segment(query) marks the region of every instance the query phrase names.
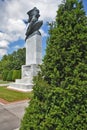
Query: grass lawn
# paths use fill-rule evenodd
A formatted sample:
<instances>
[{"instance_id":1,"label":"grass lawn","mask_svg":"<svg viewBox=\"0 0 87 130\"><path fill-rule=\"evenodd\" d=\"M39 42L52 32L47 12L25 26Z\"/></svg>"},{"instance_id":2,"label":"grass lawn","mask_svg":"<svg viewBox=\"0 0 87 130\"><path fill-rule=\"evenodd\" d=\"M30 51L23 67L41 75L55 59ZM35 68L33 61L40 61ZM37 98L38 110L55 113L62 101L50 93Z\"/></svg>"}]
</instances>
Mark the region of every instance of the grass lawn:
<instances>
[{"instance_id":1,"label":"grass lawn","mask_svg":"<svg viewBox=\"0 0 87 130\"><path fill-rule=\"evenodd\" d=\"M30 99L33 97L33 92L26 92L26 93L13 90L11 90L6 87L0 87L0 98L5 100L9 102L17 101L21 100Z\"/></svg>"}]
</instances>

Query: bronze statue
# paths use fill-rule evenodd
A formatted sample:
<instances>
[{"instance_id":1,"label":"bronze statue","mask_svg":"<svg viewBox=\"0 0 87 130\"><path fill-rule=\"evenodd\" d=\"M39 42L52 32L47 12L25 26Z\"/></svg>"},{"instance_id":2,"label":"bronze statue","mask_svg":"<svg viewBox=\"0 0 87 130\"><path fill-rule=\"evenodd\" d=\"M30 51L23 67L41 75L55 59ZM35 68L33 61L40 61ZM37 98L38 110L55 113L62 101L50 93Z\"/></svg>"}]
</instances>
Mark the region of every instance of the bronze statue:
<instances>
[{"instance_id":1,"label":"bronze statue","mask_svg":"<svg viewBox=\"0 0 87 130\"><path fill-rule=\"evenodd\" d=\"M41 35L39 31L39 30L43 23L43 21L38 21L39 16L40 17L39 11L35 6L33 9L27 12L27 13L29 17L28 21L29 25L27 29L26 34L25 33L26 37L25 40L29 38L27 37L33 36L31 35L37 34Z\"/></svg>"}]
</instances>

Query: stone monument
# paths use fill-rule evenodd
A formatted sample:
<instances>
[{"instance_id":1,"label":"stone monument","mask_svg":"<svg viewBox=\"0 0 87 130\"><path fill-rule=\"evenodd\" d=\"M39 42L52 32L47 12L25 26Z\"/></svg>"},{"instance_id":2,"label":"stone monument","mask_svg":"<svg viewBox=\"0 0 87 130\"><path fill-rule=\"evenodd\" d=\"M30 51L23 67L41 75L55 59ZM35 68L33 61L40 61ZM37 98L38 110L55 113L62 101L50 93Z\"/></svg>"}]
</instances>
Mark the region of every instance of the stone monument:
<instances>
[{"instance_id":1,"label":"stone monument","mask_svg":"<svg viewBox=\"0 0 87 130\"><path fill-rule=\"evenodd\" d=\"M20 79L16 79L15 83L11 83L9 86L9 88L17 89L23 91L31 91L33 86L33 76L36 76L39 70L38 64L39 66L42 62L42 37L40 32L39 31L39 30L43 23L44 22L37 19L40 17L39 11L35 6L33 9L27 12L27 13L29 17L28 21L29 25L28 27L25 36L26 34L25 42L26 40L26 64L22 66L22 78Z\"/></svg>"}]
</instances>

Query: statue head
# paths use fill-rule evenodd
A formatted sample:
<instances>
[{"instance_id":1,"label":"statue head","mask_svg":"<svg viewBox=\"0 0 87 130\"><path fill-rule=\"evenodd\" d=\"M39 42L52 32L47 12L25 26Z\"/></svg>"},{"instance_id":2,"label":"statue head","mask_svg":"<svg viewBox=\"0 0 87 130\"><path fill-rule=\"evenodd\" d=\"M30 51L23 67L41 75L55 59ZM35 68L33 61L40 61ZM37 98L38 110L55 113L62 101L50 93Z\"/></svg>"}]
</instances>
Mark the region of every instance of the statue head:
<instances>
[{"instance_id":1,"label":"statue head","mask_svg":"<svg viewBox=\"0 0 87 130\"><path fill-rule=\"evenodd\" d=\"M35 6L33 9L27 12L27 13L29 17L29 21L30 23L32 19L35 18L38 20L39 16L40 17L39 11Z\"/></svg>"},{"instance_id":2,"label":"statue head","mask_svg":"<svg viewBox=\"0 0 87 130\"><path fill-rule=\"evenodd\" d=\"M41 33L39 31L40 27L42 26L43 22L42 20L38 20L39 16L40 17L39 11L35 6L33 9L27 12L27 13L29 17L28 21L29 25L27 29L26 34L25 33L26 37L25 40L29 38L28 37L33 35L36 34L41 35Z\"/></svg>"}]
</instances>

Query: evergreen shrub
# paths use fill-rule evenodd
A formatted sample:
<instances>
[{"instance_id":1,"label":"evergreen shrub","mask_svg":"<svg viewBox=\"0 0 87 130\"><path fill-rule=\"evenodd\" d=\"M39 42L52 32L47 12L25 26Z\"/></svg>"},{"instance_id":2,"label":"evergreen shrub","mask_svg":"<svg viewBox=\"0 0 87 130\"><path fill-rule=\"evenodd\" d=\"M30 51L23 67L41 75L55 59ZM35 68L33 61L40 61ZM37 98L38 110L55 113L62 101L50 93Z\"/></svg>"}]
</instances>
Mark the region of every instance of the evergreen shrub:
<instances>
[{"instance_id":1,"label":"evergreen shrub","mask_svg":"<svg viewBox=\"0 0 87 130\"><path fill-rule=\"evenodd\" d=\"M8 70L4 70L2 74L3 81L6 81L7 79L7 78L9 71Z\"/></svg>"},{"instance_id":2,"label":"evergreen shrub","mask_svg":"<svg viewBox=\"0 0 87 130\"><path fill-rule=\"evenodd\" d=\"M13 70L13 73L12 80L15 81L15 79L20 79L21 77L21 72L20 71L22 70Z\"/></svg>"},{"instance_id":3,"label":"evergreen shrub","mask_svg":"<svg viewBox=\"0 0 87 130\"><path fill-rule=\"evenodd\" d=\"M12 69L11 72L10 70L7 76L7 81L12 81L13 71Z\"/></svg>"}]
</instances>

